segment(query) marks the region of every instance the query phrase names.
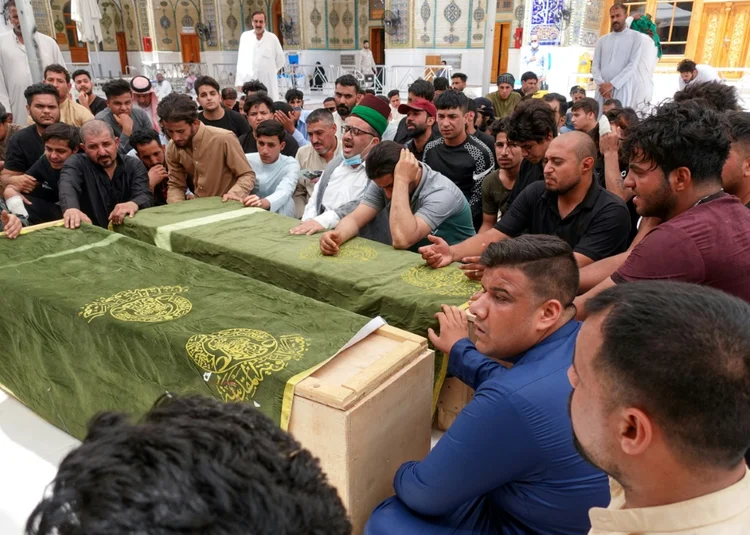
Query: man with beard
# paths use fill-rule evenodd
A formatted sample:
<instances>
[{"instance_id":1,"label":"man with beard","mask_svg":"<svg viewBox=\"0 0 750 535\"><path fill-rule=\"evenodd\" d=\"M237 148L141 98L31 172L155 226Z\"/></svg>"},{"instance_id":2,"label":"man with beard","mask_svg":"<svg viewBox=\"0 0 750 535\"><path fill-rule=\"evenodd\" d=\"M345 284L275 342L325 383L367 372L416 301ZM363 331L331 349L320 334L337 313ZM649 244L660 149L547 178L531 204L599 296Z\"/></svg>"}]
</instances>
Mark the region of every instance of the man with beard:
<instances>
[{"instance_id":1,"label":"man with beard","mask_svg":"<svg viewBox=\"0 0 750 535\"><path fill-rule=\"evenodd\" d=\"M336 113L334 113L334 120L337 127L337 135L340 141L343 136L342 129L346 118L351 114L354 107L362 101L363 95L359 83L353 75L349 74L339 77L335 82L335 89L334 96L336 107Z\"/></svg>"},{"instance_id":2,"label":"man with beard","mask_svg":"<svg viewBox=\"0 0 750 535\"><path fill-rule=\"evenodd\" d=\"M432 268L446 266L455 261L465 262L461 267L468 278L481 279L484 266L476 263L487 244L526 234L551 234L560 237L573 249L579 268L601 259L624 252L627 248L630 228L630 217L624 202L620 198L603 188L593 177L593 169L597 154L596 147L591 137L581 132L571 132L554 139L550 144L545 158L544 182L538 181L527 187L493 228L457 245L450 246L439 238L431 238L433 245L419 249L423 257Z\"/></svg>"},{"instance_id":3,"label":"man with beard","mask_svg":"<svg viewBox=\"0 0 750 535\"><path fill-rule=\"evenodd\" d=\"M203 110L199 115L199 120L205 125L223 129L233 132L238 137L249 132L250 128L246 119L242 117L239 113L223 106L221 98L220 87L217 81L208 76L201 76L196 81L194 85L196 91L198 103L202 106Z\"/></svg>"},{"instance_id":4,"label":"man with beard","mask_svg":"<svg viewBox=\"0 0 750 535\"><path fill-rule=\"evenodd\" d=\"M432 102L435 97L435 91L432 83L422 79L418 79L409 86L408 93L407 103L411 103L414 99L419 98ZM409 137L407 133L406 116L404 116L398 124L397 130L393 140L400 144L404 144L408 141ZM439 133L437 126L437 122L433 126L433 132L437 137Z\"/></svg>"},{"instance_id":5,"label":"man with beard","mask_svg":"<svg viewBox=\"0 0 750 535\"><path fill-rule=\"evenodd\" d=\"M750 446L750 306L742 300L715 289L677 282L651 281L609 288L586 303L587 319L579 331L573 363L567 374L573 389L568 405L577 451L610 476L611 502L606 509L595 507L590 511L591 535L639 534L706 535L750 533L750 476L743 456Z\"/></svg>"},{"instance_id":6,"label":"man with beard","mask_svg":"<svg viewBox=\"0 0 750 535\"><path fill-rule=\"evenodd\" d=\"M232 132L202 124L198 118L197 104L187 95L174 93L159 103L158 112L166 133L170 139L166 152L166 157L168 172L168 203L185 201L188 186L187 179L189 173L193 178L192 192L198 197L222 196L224 201L230 198L245 198L255 187L255 175L244 154L237 138Z\"/></svg>"},{"instance_id":7,"label":"man with beard","mask_svg":"<svg viewBox=\"0 0 750 535\"><path fill-rule=\"evenodd\" d=\"M418 161L422 161L425 147L430 142L434 139L434 133L433 129L437 112L435 106L427 100L420 98L416 98L407 103L400 105L398 111L406 116L406 132L409 139L404 146L414 154Z\"/></svg>"},{"instance_id":8,"label":"man with beard","mask_svg":"<svg viewBox=\"0 0 750 535\"><path fill-rule=\"evenodd\" d=\"M0 101L12 114L17 124L26 124L26 100L23 93L33 82L28 61L17 8L15 0L9 0L4 7L4 13L8 15L8 19L13 31L0 36ZM43 66L54 64L65 66L65 60L55 40L47 35L37 31L34 35L40 63Z\"/></svg>"},{"instance_id":9,"label":"man with beard","mask_svg":"<svg viewBox=\"0 0 750 535\"><path fill-rule=\"evenodd\" d=\"M278 38L273 32L266 31L267 20L265 11L255 11L251 16L253 30L243 32L240 38L237 60L235 86L242 87L245 82L252 79L260 81L269 89L265 89L273 99L278 98L279 89L277 72L283 67L286 58Z\"/></svg>"},{"instance_id":10,"label":"man with beard","mask_svg":"<svg viewBox=\"0 0 750 535\"><path fill-rule=\"evenodd\" d=\"M581 535L589 528L588 509L608 503L608 489L605 475L587 463L575 450L565 404L572 390L566 374L572 360L580 324L574 320L575 311L571 304L578 288L578 269L570 246L555 236L526 236L491 244L481 258L486 269L482 281L483 292L469 306L475 317L476 345L469 340L466 313L446 304L437 316L441 334L428 330L429 337L435 348L449 355L448 371L477 392L441 439L422 461L409 461L401 466L394 477L395 496L376 507L365 530L365 535L438 534L514 535L533 534Z\"/></svg>"},{"instance_id":11,"label":"man with beard","mask_svg":"<svg viewBox=\"0 0 750 535\"><path fill-rule=\"evenodd\" d=\"M679 84L679 90L683 90L688 84L699 84L707 82L723 82L717 71L711 65L703 64L699 65L689 59L684 59L678 64L677 69L680 75Z\"/></svg>"},{"instance_id":12,"label":"man with beard","mask_svg":"<svg viewBox=\"0 0 750 535\"><path fill-rule=\"evenodd\" d=\"M158 101L160 101L173 92L173 90L170 82L164 78L164 72L158 71L156 76L157 82L156 86L155 91Z\"/></svg>"},{"instance_id":13,"label":"man with beard","mask_svg":"<svg viewBox=\"0 0 750 535\"><path fill-rule=\"evenodd\" d=\"M476 107L475 118L474 125L477 131L484 132L488 132L490 126L495 120L495 114L494 107L491 101L484 97L479 97L474 100Z\"/></svg>"},{"instance_id":14,"label":"man with beard","mask_svg":"<svg viewBox=\"0 0 750 535\"><path fill-rule=\"evenodd\" d=\"M306 145L298 150L296 157L301 169L301 175L294 193L295 215L299 219L303 216L305 207L313 193L315 185L328 165L339 152L339 143L336 133L336 126L332 114L327 110L322 108L313 111L307 116L306 123L310 144Z\"/></svg>"},{"instance_id":15,"label":"man with beard","mask_svg":"<svg viewBox=\"0 0 750 535\"><path fill-rule=\"evenodd\" d=\"M504 214L508 211L510 204L510 194L518 177L522 160L521 149L515 145L509 143L507 139L507 133L510 126L510 122L507 117L492 123L491 132L495 138L494 149L499 168L485 178L482 187L482 203L483 221L479 233L491 230Z\"/></svg>"},{"instance_id":16,"label":"man with beard","mask_svg":"<svg viewBox=\"0 0 750 535\"><path fill-rule=\"evenodd\" d=\"M700 103L665 103L652 115L632 127L622 146L622 152L629 156L629 170L623 184L634 191L633 203L640 217L656 217L663 221L637 244L628 255L621 255L610 276L576 300L580 317L584 317L584 303L599 292L616 284L659 279L689 282L711 286L750 302L750 211L735 197L722 190L722 172L730 150L730 137L724 117Z\"/></svg>"},{"instance_id":17,"label":"man with beard","mask_svg":"<svg viewBox=\"0 0 750 535\"><path fill-rule=\"evenodd\" d=\"M149 79L144 76L135 76L130 83L134 101L134 105L139 109L145 112L149 117L151 121L152 127L156 132L161 132L161 129L157 112L158 98Z\"/></svg>"},{"instance_id":18,"label":"man with beard","mask_svg":"<svg viewBox=\"0 0 750 535\"><path fill-rule=\"evenodd\" d=\"M96 115L96 119L106 122L114 131L115 137L119 139L119 148L125 155L133 149L129 142L129 137L133 131L140 130L153 129L153 119L144 111L138 107L133 105L133 94L130 83L122 79L115 79L104 84L102 88L107 98L107 108Z\"/></svg>"},{"instance_id":19,"label":"man with beard","mask_svg":"<svg viewBox=\"0 0 750 535\"><path fill-rule=\"evenodd\" d=\"M60 177L59 188L60 204L66 228L75 229L83 222L90 223L106 229L110 222L115 225L121 224L126 216L133 217L137 211L153 205L153 198L149 190L148 174L142 163L136 159L122 156L118 151L118 142L111 127L103 121L94 120L85 124L81 129L81 137L84 154L77 154L69 158L63 166Z\"/></svg>"},{"instance_id":20,"label":"man with beard","mask_svg":"<svg viewBox=\"0 0 750 535\"><path fill-rule=\"evenodd\" d=\"M725 191L737 197L746 207L750 209L750 112L728 112L726 117L729 124L731 141L730 152L722 171L722 184Z\"/></svg>"},{"instance_id":21,"label":"man with beard","mask_svg":"<svg viewBox=\"0 0 750 535\"><path fill-rule=\"evenodd\" d=\"M90 110L74 102L69 96L71 85L71 80L70 75L66 69L60 65L56 64L45 66L44 73L44 83L51 85L58 91L58 103L60 111L60 122L66 123L75 127L80 127L86 122L93 119L94 117ZM29 117L27 123L33 124L33 120Z\"/></svg>"},{"instance_id":22,"label":"man with beard","mask_svg":"<svg viewBox=\"0 0 750 535\"><path fill-rule=\"evenodd\" d=\"M81 69L74 71L71 77L75 85L78 96L77 102L89 110L94 116L106 108L106 100L93 93L93 85L90 74L87 70Z\"/></svg>"},{"instance_id":23,"label":"man with beard","mask_svg":"<svg viewBox=\"0 0 750 535\"><path fill-rule=\"evenodd\" d=\"M546 103L553 111L555 115L555 120L558 132L560 134L572 131L573 130L566 127L567 111L568 107L567 102L564 96L558 93L547 93L542 97L542 101Z\"/></svg>"},{"instance_id":24,"label":"man with beard","mask_svg":"<svg viewBox=\"0 0 750 535\"><path fill-rule=\"evenodd\" d=\"M165 152L158 134L153 130L141 130L133 133L131 137L131 142L135 151L135 155L144 165L148 171L149 187L154 197L154 206L160 206L167 203L168 183L168 175ZM192 179L189 175L187 178L188 187L192 188Z\"/></svg>"},{"instance_id":25,"label":"man with beard","mask_svg":"<svg viewBox=\"0 0 750 535\"><path fill-rule=\"evenodd\" d=\"M249 132L239 136L239 142L244 154L254 153L258 151L254 131L261 122L273 119L275 110L274 103L266 92L260 91L247 96L244 106L250 128ZM299 149L299 145L292 134L285 132L285 142L282 154L286 156L294 157Z\"/></svg>"}]
</instances>

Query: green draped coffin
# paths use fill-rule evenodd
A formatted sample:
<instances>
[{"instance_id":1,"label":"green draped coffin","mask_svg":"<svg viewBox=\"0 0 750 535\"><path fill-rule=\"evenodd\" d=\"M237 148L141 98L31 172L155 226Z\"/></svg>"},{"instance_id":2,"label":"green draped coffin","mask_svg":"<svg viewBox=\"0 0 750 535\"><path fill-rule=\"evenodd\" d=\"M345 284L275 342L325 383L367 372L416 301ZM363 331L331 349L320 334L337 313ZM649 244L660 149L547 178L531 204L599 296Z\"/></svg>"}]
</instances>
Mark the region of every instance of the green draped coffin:
<instances>
[{"instance_id":1,"label":"green draped coffin","mask_svg":"<svg viewBox=\"0 0 750 535\"><path fill-rule=\"evenodd\" d=\"M164 392L208 394L229 401L248 401L283 425L291 399L287 382L332 357L369 321L366 317L314 300L292 292L110 232L87 225L76 231L55 227L28 233L15 240L0 239L0 301L3 311L0 320L0 382L39 415L78 438L85 436L85 424L97 411L114 410L143 414ZM222 256L231 257L215 246L216 264L224 264ZM256 231L248 230L245 235L249 240Z\"/></svg>"}]
</instances>

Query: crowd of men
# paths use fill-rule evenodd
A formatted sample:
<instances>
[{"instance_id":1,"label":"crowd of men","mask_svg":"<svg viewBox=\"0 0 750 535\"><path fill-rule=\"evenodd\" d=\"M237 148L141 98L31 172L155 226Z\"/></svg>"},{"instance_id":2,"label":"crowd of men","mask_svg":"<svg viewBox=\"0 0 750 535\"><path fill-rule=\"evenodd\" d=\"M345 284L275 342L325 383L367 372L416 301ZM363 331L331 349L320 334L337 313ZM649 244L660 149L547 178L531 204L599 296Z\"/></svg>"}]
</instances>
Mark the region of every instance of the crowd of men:
<instances>
[{"instance_id":1,"label":"crowd of men","mask_svg":"<svg viewBox=\"0 0 750 535\"><path fill-rule=\"evenodd\" d=\"M604 60L595 100L577 86L566 97L539 88L537 73L526 72L517 91L512 74L500 75L496 93L470 99L465 74L412 82L405 103L397 90L380 96L365 93L354 76L342 75L320 109L304 110L304 93L292 88L277 102L261 80L248 80L239 93L204 75L193 82L194 95L160 92L145 76L105 83L106 100L93 95L90 73L47 64L43 82L24 89L29 126L14 126L0 104L1 225L10 239L18 236L23 226L62 219L66 227L117 225L151 206L213 196L298 219L289 236L319 233L321 254L334 255L356 235L419 253L432 269L456 263L468 278L482 282L471 302L476 342L469 341L467 313L447 305L437 315L440 329L429 333L435 348L449 354L449 372L477 391L473 399L425 459L403 464L394 478L395 495L376 508L366 529L367 534L465 533L494 534L750 533L750 483L745 458L750 442L750 115L740 109L734 87L700 79L708 74L691 62L679 65L684 88L648 113L630 108L632 99ZM251 410L192 398L173 401L136 426L113 414L92 424L90 438L62 464L54 492L43 501L29 520L29 533L62 533L76 522L96 522L98 531L160 533L150 522L170 522L172 506L184 511L178 521L199 533L243 533L251 517L262 533L346 533L350 529L340 502L306 454L293 461L300 446L281 437ZM257 452L301 467L270 476L255 470L259 453L229 453L246 442L246 432L262 439ZM139 442L151 441L187 452L145 471ZM279 498L262 502L270 517L244 516L249 487L258 485ZM186 485L172 475L202 472L218 448L233 472L212 471ZM110 472L133 474L116 493L99 493ZM615 34L625 11L618 3L610 11ZM220 445L210 441L213 433L239 436ZM77 103L68 96L74 82L79 95Z\"/></svg>"}]
</instances>

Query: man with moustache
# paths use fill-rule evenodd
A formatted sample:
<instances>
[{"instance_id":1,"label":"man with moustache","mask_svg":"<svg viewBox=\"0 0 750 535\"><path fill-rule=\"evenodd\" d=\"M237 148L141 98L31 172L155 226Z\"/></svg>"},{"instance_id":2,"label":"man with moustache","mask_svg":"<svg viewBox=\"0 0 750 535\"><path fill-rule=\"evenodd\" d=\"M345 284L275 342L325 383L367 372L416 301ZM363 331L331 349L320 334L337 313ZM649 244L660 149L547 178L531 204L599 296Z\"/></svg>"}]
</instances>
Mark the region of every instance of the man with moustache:
<instances>
[{"instance_id":1,"label":"man with moustache","mask_svg":"<svg viewBox=\"0 0 750 535\"><path fill-rule=\"evenodd\" d=\"M511 535L534 534L579 535L589 529L588 509L608 503L607 478L576 453L565 404L572 390L566 375L573 355L580 324L574 320L575 312L572 303L578 287L578 268L570 246L555 236L530 235L491 244L480 259L485 268L480 296L469 305L475 320L476 345L469 340L466 313L457 308L444 305L438 316L440 335L429 329L429 337L435 348L449 354L448 372L475 390L475 395L423 461L409 461L400 467L394 479L395 494L375 509L365 530L366 535L443 534Z\"/></svg>"},{"instance_id":2,"label":"man with moustache","mask_svg":"<svg viewBox=\"0 0 750 535\"><path fill-rule=\"evenodd\" d=\"M145 112L151 121L152 128L160 134L161 128L157 111L158 102L159 100L152 85L150 80L144 76L134 76L130 83L133 96L133 102L135 107Z\"/></svg>"},{"instance_id":3,"label":"man with moustache","mask_svg":"<svg viewBox=\"0 0 750 535\"><path fill-rule=\"evenodd\" d=\"M75 85L78 96L77 102L81 105L90 110L93 115L95 115L102 111L107 107L106 100L93 93L93 83L89 71L82 69L75 70L71 77Z\"/></svg>"},{"instance_id":4,"label":"man with moustache","mask_svg":"<svg viewBox=\"0 0 750 535\"><path fill-rule=\"evenodd\" d=\"M352 74L346 74L338 78L335 82L334 98L336 106L336 111L333 115L337 130L337 135L340 142L343 136L342 130L346 118L351 114L354 107L359 104L363 97L362 91L358 81Z\"/></svg>"},{"instance_id":5,"label":"man with moustache","mask_svg":"<svg viewBox=\"0 0 750 535\"><path fill-rule=\"evenodd\" d=\"M422 161L426 145L435 138L433 129L437 112L435 106L427 100L420 98L416 98L407 103L401 104L398 109L399 113L404 114L406 122L406 131L408 138L405 147L415 156L418 161Z\"/></svg>"},{"instance_id":6,"label":"man with moustache","mask_svg":"<svg viewBox=\"0 0 750 535\"><path fill-rule=\"evenodd\" d=\"M96 115L96 119L105 121L113 129L115 136L119 141L119 148L125 155L133 149L129 142L129 137L133 131L151 129L154 125L152 117L133 103L134 96L130 83L122 79L109 80L103 86L103 90L107 98L107 108Z\"/></svg>"},{"instance_id":7,"label":"man with moustache","mask_svg":"<svg viewBox=\"0 0 750 535\"><path fill-rule=\"evenodd\" d=\"M243 32L240 39L237 61L235 86L242 88L244 83L250 80L257 80L265 85L267 93L274 99L279 98L278 72L285 64L285 56L278 38L274 33L266 31L267 18L264 11L255 11L251 16L253 30Z\"/></svg>"},{"instance_id":8,"label":"man with moustache","mask_svg":"<svg viewBox=\"0 0 750 535\"><path fill-rule=\"evenodd\" d=\"M103 121L93 120L85 124L81 129L81 143L84 154L77 154L69 158L64 164L61 172L59 186L60 204L66 229L76 229L83 221L107 229L108 223L121 224L126 216L133 217L137 211L153 205L153 198L149 189L149 181L146 169L140 161L134 158L124 157L118 152L118 141L111 127Z\"/></svg>"},{"instance_id":9,"label":"man with moustache","mask_svg":"<svg viewBox=\"0 0 750 535\"><path fill-rule=\"evenodd\" d=\"M71 81L70 73L62 66L57 64L52 64L45 67L44 72L44 83L51 85L58 91L58 103L60 110L60 122L66 123L75 127L80 127L86 122L93 119L94 117L90 110L75 102L70 97ZM27 123L32 124L33 120L29 118Z\"/></svg>"},{"instance_id":10,"label":"man with moustache","mask_svg":"<svg viewBox=\"0 0 750 535\"><path fill-rule=\"evenodd\" d=\"M504 214L508 211L510 203L510 194L518 177L522 161L521 149L507 141L507 132L510 127L510 120L506 117L494 122L491 126L491 134L496 138L493 145L499 168L485 178L482 187L482 203L483 221L479 233L491 230Z\"/></svg>"},{"instance_id":11,"label":"man with moustache","mask_svg":"<svg viewBox=\"0 0 750 535\"><path fill-rule=\"evenodd\" d=\"M340 151L337 130L332 114L323 107L310 113L306 119L306 128L310 143L299 149L296 158L301 170L301 175L294 193L295 214L298 219L303 216L305 207L314 190L315 185L328 165Z\"/></svg>"},{"instance_id":12,"label":"man with moustache","mask_svg":"<svg viewBox=\"0 0 750 535\"><path fill-rule=\"evenodd\" d=\"M573 363L567 375L573 388L568 406L576 447L583 457L610 475L611 500L607 508L593 507L590 512L591 535L656 534L687 535L750 534L750 477L743 455L750 447L750 304L715 289L678 282L650 281L617 286L607 289L586 303L587 319L579 331Z\"/></svg>"},{"instance_id":13,"label":"man with moustache","mask_svg":"<svg viewBox=\"0 0 750 535\"><path fill-rule=\"evenodd\" d=\"M434 87L432 83L422 79L417 79L408 87L408 94L407 103L410 103L417 98L423 99L428 101L433 102L436 95ZM397 130L393 140L400 144L405 144L409 138L406 124L407 118L405 115L398 124ZM433 126L433 132L435 136L439 136L439 131L436 122Z\"/></svg>"}]
</instances>

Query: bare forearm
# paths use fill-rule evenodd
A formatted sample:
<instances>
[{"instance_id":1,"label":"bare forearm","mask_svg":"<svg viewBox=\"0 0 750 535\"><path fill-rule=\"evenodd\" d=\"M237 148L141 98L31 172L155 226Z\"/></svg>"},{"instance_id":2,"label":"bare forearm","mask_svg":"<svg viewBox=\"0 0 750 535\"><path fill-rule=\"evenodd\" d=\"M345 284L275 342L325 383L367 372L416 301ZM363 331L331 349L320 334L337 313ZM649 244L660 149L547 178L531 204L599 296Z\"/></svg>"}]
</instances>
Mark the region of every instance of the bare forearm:
<instances>
[{"instance_id":1,"label":"bare forearm","mask_svg":"<svg viewBox=\"0 0 750 535\"><path fill-rule=\"evenodd\" d=\"M419 235L419 226L416 216L412 213L409 201L409 187L408 183L398 182L394 184L389 220L390 230L392 238L393 247L397 249L405 249L416 243L423 237Z\"/></svg>"},{"instance_id":2,"label":"bare forearm","mask_svg":"<svg viewBox=\"0 0 750 535\"><path fill-rule=\"evenodd\" d=\"M615 151L614 153L609 152L604 154L604 168L606 189L619 197L626 202L632 197L632 193L624 187L624 182L619 167L618 155Z\"/></svg>"},{"instance_id":3,"label":"bare forearm","mask_svg":"<svg viewBox=\"0 0 750 535\"><path fill-rule=\"evenodd\" d=\"M629 251L600 260L584 267L580 271L580 276L579 295L587 292L609 277L623 265L629 254Z\"/></svg>"},{"instance_id":4,"label":"bare forearm","mask_svg":"<svg viewBox=\"0 0 750 535\"><path fill-rule=\"evenodd\" d=\"M494 228L476 235L458 244L451 246L451 251L455 260L460 260L466 257L481 255L488 244L507 238L506 235Z\"/></svg>"},{"instance_id":5,"label":"bare forearm","mask_svg":"<svg viewBox=\"0 0 750 535\"><path fill-rule=\"evenodd\" d=\"M3 169L2 173L0 173L0 187L4 188L12 184L13 177L18 176L23 174L23 173L6 169Z\"/></svg>"},{"instance_id":6,"label":"bare forearm","mask_svg":"<svg viewBox=\"0 0 750 535\"><path fill-rule=\"evenodd\" d=\"M354 217L350 215L343 218L334 229L338 232L342 239L341 244L345 243L358 235L360 229Z\"/></svg>"}]
</instances>

